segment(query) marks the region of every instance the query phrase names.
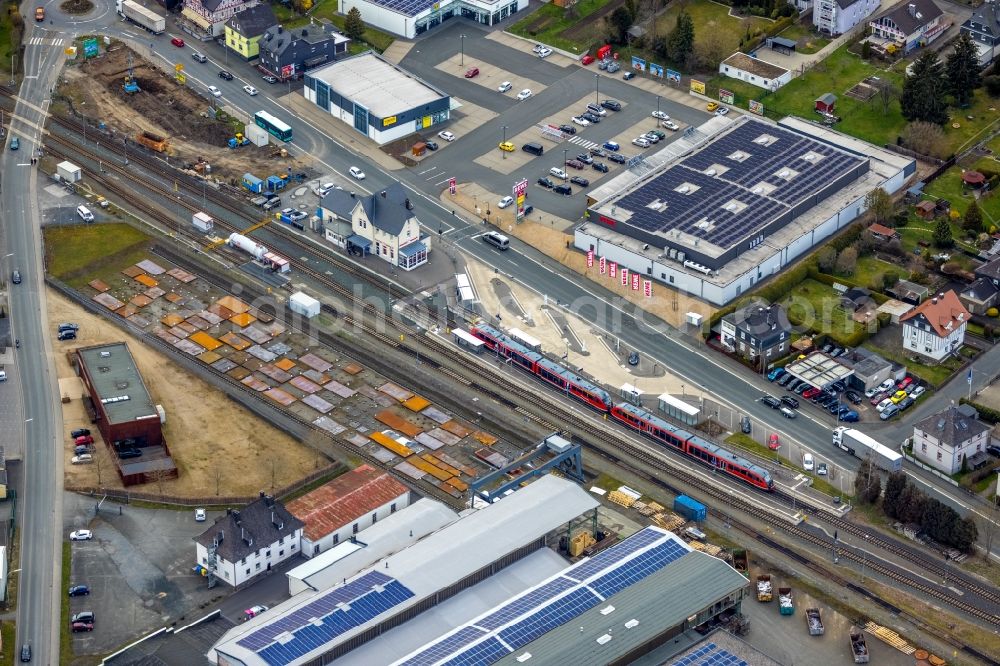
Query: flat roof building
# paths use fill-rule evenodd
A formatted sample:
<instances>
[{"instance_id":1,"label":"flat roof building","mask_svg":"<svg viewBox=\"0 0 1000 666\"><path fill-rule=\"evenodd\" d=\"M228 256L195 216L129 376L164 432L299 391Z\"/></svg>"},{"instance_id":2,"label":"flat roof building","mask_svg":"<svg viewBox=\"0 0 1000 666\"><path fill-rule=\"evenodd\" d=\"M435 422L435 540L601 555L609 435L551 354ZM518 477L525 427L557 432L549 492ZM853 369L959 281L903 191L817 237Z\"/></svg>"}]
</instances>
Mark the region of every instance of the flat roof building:
<instances>
[{"instance_id":1,"label":"flat roof building","mask_svg":"<svg viewBox=\"0 0 1000 666\"><path fill-rule=\"evenodd\" d=\"M494 25L529 6L528 0L344 0L339 10L345 14L351 9L358 8L365 23L400 36L410 39L440 25L451 18L462 17L483 25Z\"/></svg>"},{"instance_id":2,"label":"flat roof building","mask_svg":"<svg viewBox=\"0 0 1000 666\"><path fill-rule=\"evenodd\" d=\"M450 96L385 59L372 50L306 73L303 93L308 100L336 118L381 145L444 122L450 118L451 102Z\"/></svg>"}]
</instances>

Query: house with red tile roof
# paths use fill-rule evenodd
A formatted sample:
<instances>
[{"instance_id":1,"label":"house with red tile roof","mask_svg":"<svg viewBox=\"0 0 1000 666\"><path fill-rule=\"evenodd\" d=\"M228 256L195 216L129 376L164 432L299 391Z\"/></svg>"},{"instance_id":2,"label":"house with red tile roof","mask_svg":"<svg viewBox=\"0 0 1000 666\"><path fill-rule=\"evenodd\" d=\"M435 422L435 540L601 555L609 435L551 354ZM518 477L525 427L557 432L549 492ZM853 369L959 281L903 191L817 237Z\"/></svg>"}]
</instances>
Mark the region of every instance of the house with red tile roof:
<instances>
[{"instance_id":1,"label":"house with red tile roof","mask_svg":"<svg viewBox=\"0 0 1000 666\"><path fill-rule=\"evenodd\" d=\"M963 343L966 328L970 314L953 289L924 301L900 319L903 326L903 344L904 348L937 361L941 360L947 355L958 351Z\"/></svg>"},{"instance_id":2,"label":"house with red tile roof","mask_svg":"<svg viewBox=\"0 0 1000 666\"><path fill-rule=\"evenodd\" d=\"M300 552L307 558L317 555L351 538L385 517L409 505L410 493L408 488L388 474L368 465L363 465L346 473L287 504L287 510L304 524Z\"/></svg>"}]
</instances>

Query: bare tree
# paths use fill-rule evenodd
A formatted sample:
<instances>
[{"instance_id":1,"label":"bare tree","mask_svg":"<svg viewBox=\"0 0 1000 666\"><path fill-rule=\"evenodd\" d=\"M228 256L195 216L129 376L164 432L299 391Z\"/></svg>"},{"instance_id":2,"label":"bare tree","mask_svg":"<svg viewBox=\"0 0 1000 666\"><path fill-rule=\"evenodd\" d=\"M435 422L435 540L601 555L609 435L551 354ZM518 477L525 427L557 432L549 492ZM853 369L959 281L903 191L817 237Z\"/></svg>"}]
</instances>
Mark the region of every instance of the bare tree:
<instances>
[{"instance_id":1,"label":"bare tree","mask_svg":"<svg viewBox=\"0 0 1000 666\"><path fill-rule=\"evenodd\" d=\"M156 469L147 473L147 477L154 483L155 483L159 494L162 498L164 495L164 484L171 476L171 470L163 469Z\"/></svg>"},{"instance_id":2,"label":"bare tree","mask_svg":"<svg viewBox=\"0 0 1000 666\"><path fill-rule=\"evenodd\" d=\"M283 470L280 457L272 456L269 461L270 467L270 474L271 480L270 487L273 492L276 487L276 482L279 475Z\"/></svg>"},{"instance_id":3,"label":"bare tree","mask_svg":"<svg viewBox=\"0 0 1000 666\"><path fill-rule=\"evenodd\" d=\"M943 158L947 152L947 146L941 126L934 123L922 121L916 121L908 124L903 130L902 137L904 146L916 152L934 157Z\"/></svg>"},{"instance_id":4,"label":"bare tree","mask_svg":"<svg viewBox=\"0 0 1000 666\"><path fill-rule=\"evenodd\" d=\"M694 49L695 61L702 67L713 70L717 69L722 60L728 55L730 50L725 31L712 21L706 30L701 31L697 34Z\"/></svg>"},{"instance_id":5,"label":"bare tree","mask_svg":"<svg viewBox=\"0 0 1000 666\"><path fill-rule=\"evenodd\" d=\"M104 458L102 454L95 450L92 456L93 461L97 475L97 488L103 488L103 482Z\"/></svg>"},{"instance_id":6,"label":"bare tree","mask_svg":"<svg viewBox=\"0 0 1000 666\"><path fill-rule=\"evenodd\" d=\"M221 482L223 477L223 467L218 464L213 468L213 472L212 472L215 485L215 491L216 497L220 495Z\"/></svg>"},{"instance_id":7,"label":"bare tree","mask_svg":"<svg viewBox=\"0 0 1000 666\"><path fill-rule=\"evenodd\" d=\"M888 82L882 82L878 87L878 91L875 98L881 106L883 115L888 115L891 109L892 102L899 97L899 90L895 86Z\"/></svg>"}]
</instances>

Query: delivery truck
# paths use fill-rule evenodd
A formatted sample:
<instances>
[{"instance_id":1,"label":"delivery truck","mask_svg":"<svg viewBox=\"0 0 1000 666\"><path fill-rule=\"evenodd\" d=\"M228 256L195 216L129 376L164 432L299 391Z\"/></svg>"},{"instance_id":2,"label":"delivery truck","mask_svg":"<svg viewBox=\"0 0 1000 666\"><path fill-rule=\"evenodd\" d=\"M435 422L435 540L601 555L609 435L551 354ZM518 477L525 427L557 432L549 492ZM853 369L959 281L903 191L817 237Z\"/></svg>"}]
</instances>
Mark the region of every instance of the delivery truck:
<instances>
[{"instance_id":1,"label":"delivery truck","mask_svg":"<svg viewBox=\"0 0 1000 666\"><path fill-rule=\"evenodd\" d=\"M156 35L162 34L165 30L165 18L153 11L144 7L133 0L117 0L117 11L120 17L124 20L130 21Z\"/></svg>"}]
</instances>

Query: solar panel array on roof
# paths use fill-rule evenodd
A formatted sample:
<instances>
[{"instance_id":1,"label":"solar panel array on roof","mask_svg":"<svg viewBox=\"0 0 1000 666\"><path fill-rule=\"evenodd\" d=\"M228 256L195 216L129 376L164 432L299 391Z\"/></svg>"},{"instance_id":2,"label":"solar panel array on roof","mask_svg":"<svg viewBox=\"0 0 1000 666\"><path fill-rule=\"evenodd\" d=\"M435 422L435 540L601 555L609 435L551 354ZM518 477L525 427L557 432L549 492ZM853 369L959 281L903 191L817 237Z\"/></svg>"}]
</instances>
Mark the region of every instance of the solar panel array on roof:
<instances>
[{"instance_id":1,"label":"solar panel array on roof","mask_svg":"<svg viewBox=\"0 0 1000 666\"><path fill-rule=\"evenodd\" d=\"M690 551L677 537L658 528L649 527L597 555L566 570L560 575L501 606L485 616L469 622L455 633L437 640L399 662L410 666L490 664L525 646L544 634L568 622L626 588L661 569Z\"/></svg>"},{"instance_id":2,"label":"solar panel array on roof","mask_svg":"<svg viewBox=\"0 0 1000 666\"><path fill-rule=\"evenodd\" d=\"M750 119L683 158L659 175L616 200L615 207L628 211L628 215L613 215L628 225L650 233L661 233L667 238L675 230L724 248L731 247L791 211L792 207L864 164L865 160L795 132Z\"/></svg>"},{"instance_id":3,"label":"solar panel array on roof","mask_svg":"<svg viewBox=\"0 0 1000 666\"><path fill-rule=\"evenodd\" d=\"M369 0L371 3L405 15L411 17L415 16L436 4L440 0Z\"/></svg>"},{"instance_id":4,"label":"solar panel array on roof","mask_svg":"<svg viewBox=\"0 0 1000 666\"><path fill-rule=\"evenodd\" d=\"M273 666L284 665L328 642L337 636L365 623L384 612L414 596L413 592L394 579L379 572L369 572L356 580L334 589L273 622L263 625L237 641L238 645L258 653L260 657Z\"/></svg>"},{"instance_id":5,"label":"solar panel array on roof","mask_svg":"<svg viewBox=\"0 0 1000 666\"><path fill-rule=\"evenodd\" d=\"M733 654L713 643L710 643L676 661L672 662L671 666L747 666L747 662L741 658Z\"/></svg>"}]
</instances>

